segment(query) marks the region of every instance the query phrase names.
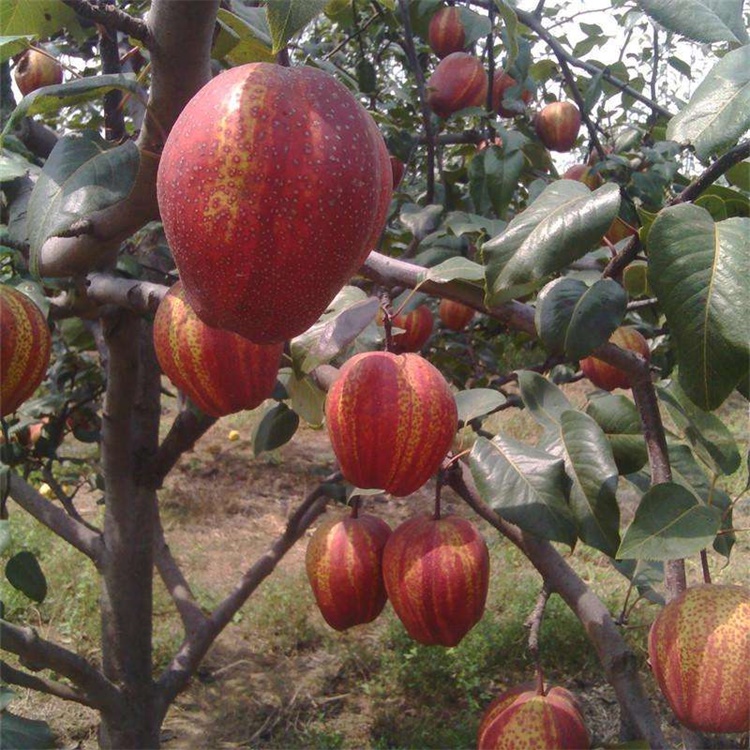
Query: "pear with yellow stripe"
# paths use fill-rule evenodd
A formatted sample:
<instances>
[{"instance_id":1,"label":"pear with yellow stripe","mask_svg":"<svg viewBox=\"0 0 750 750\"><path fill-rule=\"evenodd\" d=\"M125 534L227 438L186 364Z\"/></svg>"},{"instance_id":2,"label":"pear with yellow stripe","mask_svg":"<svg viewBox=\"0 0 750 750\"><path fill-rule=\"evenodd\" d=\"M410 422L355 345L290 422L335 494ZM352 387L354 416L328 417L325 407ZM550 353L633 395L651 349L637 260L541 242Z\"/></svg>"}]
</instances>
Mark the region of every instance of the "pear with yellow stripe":
<instances>
[{"instance_id":1,"label":"pear with yellow stripe","mask_svg":"<svg viewBox=\"0 0 750 750\"><path fill-rule=\"evenodd\" d=\"M206 84L184 108L166 141L158 169L157 196L166 236L185 287L187 301L206 325L231 330L258 343L276 343L309 329L374 248L383 229L392 192L392 169L384 140L370 114L344 86L324 71L310 67L285 67L269 63L252 63L227 70Z\"/></svg>"},{"instance_id":2,"label":"pear with yellow stripe","mask_svg":"<svg viewBox=\"0 0 750 750\"><path fill-rule=\"evenodd\" d=\"M154 320L154 345L159 364L172 383L184 392L194 404L207 414L217 417L256 407L273 394L284 344L256 344L233 332L210 327L201 321L187 302L183 285L178 281L161 301Z\"/></svg>"},{"instance_id":3,"label":"pear with yellow stripe","mask_svg":"<svg viewBox=\"0 0 750 750\"><path fill-rule=\"evenodd\" d=\"M387 598L382 575L382 559L383 549L391 533L391 529L386 522L372 515L354 513L346 518L332 517L327 519L318 527L309 541L306 553L306 572L318 606L326 622L335 629L341 631L357 625L374 621L383 609Z\"/></svg>"},{"instance_id":4,"label":"pear with yellow stripe","mask_svg":"<svg viewBox=\"0 0 750 750\"><path fill-rule=\"evenodd\" d=\"M649 633L648 646L650 665L661 690L679 721L693 731L724 733L747 732L750 727L750 591L746 588L730 585L702 585L687 589L667 604L654 621Z\"/></svg>"},{"instance_id":5,"label":"pear with yellow stripe","mask_svg":"<svg viewBox=\"0 0 750 750\"><path fill-rule=\"evenodd\" d=\"M13 412L33 394L44 378L49 364L51 352L51 338L45 317L37 306L28 296L8 285L4 284L0 286L0 418Z\"/></svg>"},{"instance_id":6,"label":"pear with yellow stripe","mask_svg":"<svg viewBox=\"0 0 750 750\"><path fill-rule=\"evenodd\" d=\"M489 556L486 543L474 525L469 521L454 515L441 517L425 514L409 519L394 530L386 545L383 555L383 574L387 593L395 612L412 638L423 645L456 646L481 618L484 612L489 582Z\"/></svg>"},{"instance_id":7,"label":"pear with yellow stripe","mask_svg":"<svg viewBox=\"0 0 750 750\"><path fill-rule=\"evenodd\" d=\"M451 444L457 428L457 407L451 390L440 372L431 364L417 354L409 353L397 355L389 352L368 352L353 356L341 367L340 376L328 392L325 409L327 430L343 476L359 489L379 489L400 497L416 492L437 471Z\"/></svg>"}]
</instances>

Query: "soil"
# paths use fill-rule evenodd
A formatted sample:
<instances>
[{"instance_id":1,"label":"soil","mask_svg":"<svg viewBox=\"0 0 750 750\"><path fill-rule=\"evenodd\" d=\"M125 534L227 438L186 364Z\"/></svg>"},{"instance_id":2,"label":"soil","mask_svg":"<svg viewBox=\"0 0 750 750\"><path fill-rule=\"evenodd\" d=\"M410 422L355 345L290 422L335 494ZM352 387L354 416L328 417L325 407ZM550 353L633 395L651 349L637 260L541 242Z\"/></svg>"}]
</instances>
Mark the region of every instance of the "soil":
<instances>
[{"instance_id":1,"label":"soil","mask_svg":"<svg viewBox=\"0 0 750 750\"><path fill-rule=\"evenodd\" d=\"M267 600L258 615L252 598L219 638L187 691L178 698L163 726L163 746L170 750L203 748L284 747L294 737L296 747L389 747L381 743L373 745L373 728L384 721L383 706L375 702L388 702L392 722L419 710L398 698L369 695L364 685L370 669L366 659L350 658L380 634L377 623L339 635L327 630L312 606L313 627L295 631L294 610L289 599ZM235 585L241 575L283 530L288 516L308 492L333 468L333 457L325 433L303 427L291 442L272 455L253 456L248 423L228 418L217 423L191 452L182 457L159 496L169 544L201 601L212 607ZM12 707L20 714L49 721L63 748L95 748L96 713L73 704L25 693ZM566 684L579 696L590 731L599 739L617 738L619 712L613 690L604 680L577 679ZM394 526L420 509L428 510L433 499L434 484L407 499L368 497L367 506ZM303 580L305 540L284 556L275 575L292 582L291 597L310 594L295 584ZM448 511L464 512L458 499L449 493L444 501ZM261 615L282 633L263 632ZM327 649L333 637L345 639L345 648ZM665 726L676 739L675 731L662 702ZM181 636L175 622L174 643L165 653L170 653ZM273 591L272 576L258 591ZM236 442L228 438L231 429L241 432ZM98 509L84 506L93 518Z\"/></svg>"}]
</instances>

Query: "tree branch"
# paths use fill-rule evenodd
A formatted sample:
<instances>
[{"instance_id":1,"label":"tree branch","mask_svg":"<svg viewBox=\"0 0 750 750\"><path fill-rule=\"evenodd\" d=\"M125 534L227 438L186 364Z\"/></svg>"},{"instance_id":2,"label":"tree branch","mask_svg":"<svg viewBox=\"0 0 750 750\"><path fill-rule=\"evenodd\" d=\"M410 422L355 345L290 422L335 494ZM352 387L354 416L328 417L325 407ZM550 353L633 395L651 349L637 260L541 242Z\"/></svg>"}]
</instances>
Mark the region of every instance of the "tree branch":
<instances>
[{"instance_id":1,"label":"tree branch","mask_svg":"<svg viewBox=\"0 0 750 750\"><path fill-rule=\"evenodd\" d=\"M101 710L116 710L121 704L122 696L118 688L81 656L40 637L36 631L29 627L21 627L0 619L0 640L3 649L18 656L24 666L32 670L49 669L67 678L82 691L82 695L91 702L86 704Z\"/></svg>"},{"instance_id":2,"label":"tree branch","mask_svg":"<svg viewBox=\"0 0 750 750\"><path fill-rule=\"evenodd\" d=\"M94 708L98 707L97 702L88 695L68 685L36 675L32 675L15 668L4 661L0 661L0 680L10 684L40 692Z\"/></svg>"},{"instance_id":3,"label":"tree branch","mask_svg":"<svg viewBox=\"0 0 750 750\"><path fill-rule=\"evenodd\" d=\"M187 636L191 637L207 622L207 618L196 601L189 584L167 544L160 518L157 518L154 534L154 560L161 578L170 595L181 618Z\"/></svg>"},{"instance_id":4,"label":"tree branch","mask_svg":"<svg viewBox=\"0 0 750 750\"><path fill-rule=\"evenodd\" d=\"M86 293L89 298L100 304L111 304L138 313L155 313L161 301L168 291L170 287L145 281L122 278L109 273L96 272L89 274L86 278Z\"/></svg>"},{"instance_id":5,"label":"tree branch","mask_svg":"<svg viewBox=\"0 0 750 750\"><path fill-rule=\"evenodd\" d=\"M465 466L455 460L446 470L446 481L466 502L477 513L520 549L539 572L549 590L560 595L581 622L595 648L608 680L615 690L626 721L654 749L667 747L660 725L641 683L635 656L622 638L608 610L548 541L532 536L504 520L483 502L474 488Z\"/></svg>"},{"instance_id":6,"label":"tree branch","mask_svg":"<svg viewBox=\"0 0 750 750\"><path fill-rule=\"evenodd\" d=\"M160 709L162 716L174 699L187 685L191 676L215 639L265 578L271 574L280 561L324 509L329 490L327 485L341 481L341 475L336 473L329 476L308 495L289 519L285 531L276 539L267 552L253 564L236 587L217 607L199 631L187 636L171 663L159 679L157 686Z\"/></svg>"},{"instance_id":7,"label":"tree branch","mask_svg":"<svg viewBox=\"0 0 750 750\"><path fill-rule=\"evenodd\" d=\"M70 7L79 15L84 18L95 22L103 26L110 31L120 31L142 42L148 47L150 40L149 27L145 22L130 15L116 6L114 2L103 4L97 4L87 0L63 0L64 4Z\"/></svg>"},{"instance_id":8,"label":"tree branch","mask_svg":"<svg viewBox=\"0 0 750 750\"><path fill-rule=\"evenodd\" d=\"M66 513L63 509L47 500L30 485L17 475L10 474L10 496L16 503L41 523L89 558L98 569L101 565L104 549L103 537Z\"/></svg>"}]
</instances>

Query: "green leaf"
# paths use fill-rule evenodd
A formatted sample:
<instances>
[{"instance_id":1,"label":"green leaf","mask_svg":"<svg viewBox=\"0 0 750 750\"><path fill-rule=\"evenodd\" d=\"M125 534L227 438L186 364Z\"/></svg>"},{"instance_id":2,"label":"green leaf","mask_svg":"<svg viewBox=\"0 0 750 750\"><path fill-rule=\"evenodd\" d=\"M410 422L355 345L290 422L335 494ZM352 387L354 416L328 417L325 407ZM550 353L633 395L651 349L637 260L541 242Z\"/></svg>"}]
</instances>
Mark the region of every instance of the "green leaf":
<instances>
[{"instance_id":1,"label":"green leaf","mask_svg":"<svg viewBox=\"0 0 750 750\"><path fill-rule=\"evenodd\" d=\"M656 591L653 587L664 580L663 562L639 560L620 560L612 562L615 569L632 582L641 596L653 603L663 606L665 602L664 597ZM631 743L625 743L625 747L629 747ZM623 747L622 743L616 747ZM646 743L644 750L648 748Z\"/></svg>"},{"instance_id":2,"label":"green leaf","mask_svg":"<svg viewBox=\"0 0 750 750\"><path fill-rule=\"evenodd\" d=\"M25 594L29 598L39 603L45 599L47 592L47 582L35 555L28 551L21 551L9 559L5 568L6 577L13 587Z\"/></svg>"},{"instance_id":3,"label":"green leaf","mask_svg":"<svg viewBox=\"0 0 750 750\"><path fill-rule=\"evenodd\" d=\"M502 233L482 246L482 260L486 267L486 305L493 306L534 290L550 275L564 268L596 246L618 213L620 201L619 188L614 184L607 184L592 192L579 181L559 180L546 187L539 197L524 211L513 219Z\"/></svg>"},{"instance_id":4,"label":"green leaf","mask_svg":"<svg viewBox=\"0 0 750 750\"><path fill-rule=\"evenodd\" d=\"M536 372L523 370L518 372L518 384L521 397L532 417L546 430L550 430L557 433L560 425L561 416L565 411L574 409L573 405L561 390L549 380Z\"/></svg>"},{"instance_id":5,"label":"green leaf","mask_svg":"<svg viewBox=\"0 0 750 750\"><path fill-rule=\"evenodd\" d=\"M292 408L306 423L316 428L321 427L324 420L324 406L326 394L309 377L299 378L292 373L286 382L285 386L291 399Z\"/></svg>"},{"instance_id":6,"label":"green leaf","mask_svg":"<svg viewBox=\"0 0 750 750\"><path fill-rule=\"evenodd\" d=\"M52 36L64 28L73 29L80 28L74 11L60 0L35 0L31 2L27 0L2 0L2 6L0 10L0 32L3 36L20 35L33 35L38 38L44 38Z\"/></svg>"},{"instance_id":7,"label":"green leaf","mask_svg":"<svg viewBox=\"0 0 750 750\"><path fill-rule=\"evenodd\" d=\"M18 104L7 121L0 137L3 138L12 131L20 120L27 116L56 113L62 108L83 103L100 98L109 91L116 90L126 91L138 98L143 98L143 90L133 73L112 74L82 78L55 85L40 88L25 96Z\"/></svg>"},{"instance_id":8,"label":"green leaf","mask_svg":"<svg viewBox=\"0 0 750 750\"><path fill-rule=\"evenodd\" d=\"M0 183L9 181L25 175L29 173L38 174L40 171L39 167L30 162L21 155L6 149L0 149Z\"/></svg>"},{"instance_id":9,"label":"green leaf","mask_svg":"<svg viewBox=\"0 0 750 750\"><path fill-rule=\"evenodd\" d=\"M271 41L265 21L265 15L261 9L245 9L246 11L253 10L257 12L259 16L255 23L249 23L247 19L220 7L217 16L217 21L221 30L212 50L212 55L219 60L226 59L235 66L252 62L262 61L273 62L275 57L271 49Z\"/></svg>"},{"instance_id":10,"label":"green leaf","mask_svg":"<svg viewBox=\"0 0 750 750\"><path fill-rule=\"evenodd\" d=\"M680 430L700 458L716 473L730 475L740 467L741 458L737 444L732 433L716 415L703 411L693 403L675 381L667 380L656 386L657 395L665 405L678 430Z\"/></svg>"},{"instance_id":11,"label":"green leaf","mask_svg":"<svg viewBox=\"0 0 750 750\"><path fill-rule=\"evenodd\" d=\"M742 13L743 0L635 0L641 9L666 29L677 33L699 43L709 43L725 41L744 44L749 41Z\"/></svg>"},{"instance_id":12,"label":"green leaf","mask_svg":"<svg viewBox=\"0 0 750 750\"><path fill-rule=\"evenodd\" d=\"M505 403L506 399L504 395L495 390L486 388L476 388L458 392L455 396L458 412L458 420L465 425L473 419L489 414Z\"/></svg>"},{"instance_id":13,"label":"green leaf","mask_svg":"<svg viewBox=\"0 0 750 750\"><path fill-rule=\"evenodd\" d=\"M32 253L32 272L37 274L38 253L46 240L71 227L73 223L125 199L134 185L139 165L139 150L133 141L128 141L114 148L97 134L89 130L80 134L65 136L58 141L46 162L33 190L28 206L29 239Z\"/></svg>"},{"instance_id":14,"label":"green leaf","mask_svg":"<svg viewBox=\"0 0 750 750\"><path fill-rule=\"evenodd\" d=\"M9 688L4 685L0 684L0 712L4 711L7 707L18 695L16 692Z\"/></svg>"},{"instance_id":15,"label":"green leaf","mask_svg":"<svg viewBox=\"0 0 750 750\"><path fill-rule=\"evenodd\" d=\"M55 739L47 722L39 720L29 719L15 715L6 710L0 713L0 747L16 750L45 750L57 747Z\"/></svg>"},{"instance_id":16,"label":"green leaf","mask_svg":"<svg viewBox=\"0 0 750 750\"><path fill-rule=\"evenodd\" d=\"M518 32L518 20L515 11L507 0L494 0L497 8L505 26L506 32L507 52L506 68L511 67L519 55Z\"/></svg>"},{"instance_id":17,"label":"green leaf","mask_svg":"<svg viewBox=\"0 0 750 750\"><path fill-rule=\"evenodd\" d=\"M419 272L419 283L421 284L428 280L438 283L448 283L455 280L463 280L473 282L482 281L484 277L484 270L482 266L464 257L452 257L433 267Z\"/></svg>"},{"instance_id":18,"label":"green leaf","mask_svg":"<svg viewBox=\"0 0 750 750\"><path fill-rule=\"evenodd\" d=\"M290 344L290 349L295 371L299 374L309 373L316 367L331 360L349 346L360 333L375 319L379 306L378 298L368 297L363 291L353 287L344 287L334 299L326 312L312 327L292 340Z\"/></svg>"},{"instance_id":19,"label":"green leaf","mask_svg":"<svg viewBox=\"0 0 750 750\"><path fill-rule=\"evenodd\" d=\"M486 148L472 157L468 170L470 194L476 211L481 214L486 214L492 211L501 218L509 205L518 187L520 175L523 169L525 160L522 152L518 149L510 151L493 145Z\"/></svg>"},{"instance_id":20,"label":"green leaf","mask_svg":"<svg viewBox=\"0 0 750 750\"><path fill-rule=\"evenodd\" d=\"M34 40L34 35L24 34L20 35L0 36L0 62L4 62L13 56L24 50L30 46L30 42Z\"/></svg>"},{"instance_id":21,"label":"green leaf","mask_svg":"<svg viewBox=\"0 0 750 750\"><path fill-rule=\"evenodd\" d=\"M421 206L414 204L406 204L401 209L399 217L401 223L413 234L416 239L421 240L436 229L439 223L439 218L443 210L443 206L436 204L430 204L426 206Z\"/></svg>"},{"instance_id":22,"label":"green leaf","mask_svg":"<svg viewBox=\"0 0 750 750\"><path fill-rule=\"evenodd\" d=\"M725 176L729 182L731 184L745 191L750 191L750 160L745 160L731 167L725 174Z\"/></svg>"},{"instance_id":23,"label":"green leaf","mask_svg":"<svg viewBox=\"0 0 750 750\"><path fill-rule=\"evenodd\" d=\"M504 518L528 532L544 538L565 543L572 547L577 537L576 526L565 496L567 480L562 459L555 458L544 452L509 438L498 435L491 442L480 436L475 443L469 457L469 466L480 496Z\"/></svg>"},{"instance_id":24,"label":"green leaf","mask_svg":"<svg viewBox=\"0 0 750 750\"><path fill-rule=\"evenodd\" d=\"M280 52L292 37L307 26L309 22L322 13L328 3L328 0L267 0L266 9L269 28L273 45L272 50L274 54Z\"/></svg>"},{"instance_id":25,"label":"green leaf","mask_svg":"<svg viewBox=\"0 0 750 750\"><path fill-rule=\"evenodd\" d=\"M627 295L618 283L610 279L599 279L590 288L580 280L564 277L551 282L538 294L535 316L535 324L541 340L550 353L565 353L568 358L575 360L583 358L596 348L607 341L622 320L626 311Z\"/></svg>"},{"instance_id":26,"label":"green leaf","mask_svg":"<svg viewBox=\"0 0 750 750\"><path fill-rule=\"evenodd\" d=\"M710 155L722 152L734 145L750 127L750 44L730 52L720 60L696 89L687 105L668 123L667 138L682 143L691 143L702 160L706 160Z\"/></svg>"},{"instance_id":27,"label":"green leaf","mask_svg":"<svg viewBox=\"0 0 750 750\"><path fill-rule=\"evenodd\" d=\"M631 474L640 470L648 460L646 445L638 412L633 402L622 394L608 394L594 397L586 406L586 413L595 420L607 436L619 474L624 475Z\"/></svg>"},{"instance_id":28,"label":"green leaf","mask_svg":"<svg viewBox=\"0 0 750 750\"><path fill-rule=\"evenodd\" d=\"M283 403L278 403L265 414L256 428L253 440L253 449L256 456L265 451L271 451L287 443L294 435L299 425L299 415Z\"/></svg>"},{"instance_id":29,"label":"green leaf","mask_svg":"<svg viewBox=\"0 0 750 750\"><path fill-rule=\"evenodd\" d=\"M666 560L681 559L700 552L711 544L721 524L721 513L717 508L704 505L688 490L678 484L672 482L655 485L645 493L635 513L634 519L625 534L617 554L618 559L627 558L654 560Z\"/></svg>"},{"instance_id":30,"label":"green leaf","mask_svg":"<svg viewBox=\"0 0 750 750\"><path fill-rule=\"evenodd\" d=\"M618 471L606 435L592 418L577 410L569 410L562 413L560 422L562 444L566 461L566 471L572 482L569 495L571 507L578 526L578 535L583 542L613 557L619 546L619 508L616 495L618 480Z\"/></svg>"},{"instance_id":31,"label":"green leaf","mask_svg":"<svg viewBox=\"0 0 750 750\"><path fill-rule=\"evenodd\" d=\"M492 29L488 18L473 11L463 6L458 6L461 22L464 28L465 40L465 48L486 37L491 33Z\"/></svg>"},{"instance_id":32,"label":"green leaf","mask_svg":"<svg viewBox=\"0 0 750 750\"><path fill-rule=\"evenodd\" d=\"M750 320L741 302L750 298L750 277L747 266L747 239L750 234L750 219L733 218L715 224L705 209L687 203L662 209L652 226L649 235L649 281L657 296L675 340L680 384L690 399L705 410L714 410L724 401L747 371L750 352Z\"/></svg>"}]
</instances>

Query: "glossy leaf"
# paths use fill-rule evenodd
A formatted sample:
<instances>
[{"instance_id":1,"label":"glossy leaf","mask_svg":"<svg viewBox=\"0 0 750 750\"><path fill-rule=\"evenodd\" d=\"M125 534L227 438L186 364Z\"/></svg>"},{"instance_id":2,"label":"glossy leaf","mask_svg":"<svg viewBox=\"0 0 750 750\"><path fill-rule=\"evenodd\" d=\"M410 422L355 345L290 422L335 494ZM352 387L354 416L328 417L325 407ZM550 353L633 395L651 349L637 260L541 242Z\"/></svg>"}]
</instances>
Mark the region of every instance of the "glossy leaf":
<instances>
[{"instance_id":1,"label":"glossy leaf","mask_svg":"<svg viewBox=\"0 0 750 750\"><path fill-rule=\"evenodd\" d=\"M458 420L465 425L472 420L491 413L506 402L505 396L499 392L495 390L487 388L476 388L462 391L455 394L455 398L458 410Z\"/></svg>"},{"instance_id":2,"label":"glossy leaf","mask_svg":"<svg viewBox=\"0 0 750 750\"><path fill-rule=\"evenodd\" d=\"M689 399L675 381L670 380L656 386L657 395L665 405L674 423L694 449L696 453L714 472L729 475L733 473L739 468L741 459L736 441L731 432L716 415L701 410Z\"/></svg>"},{"instance_id":3,"label":"glossy leaf","mask_svg":"<svg viewBox=\"0 0 750 750\"><path fill-rule=\"evenodd\" d=\"M648 456L639 416L636 407L630 399L620 394L608 394L593 398L586 407L586 413L595 420L608 438L619 474L623 475L635 473L642 468L648 460Z\"/></svg>"},{"instance_id":4,"label":"glossy leaf","mask_svg":"<svg viewBox=\"0 0 750 750\"><path fill-rule=\"evenodd\" d=\"M64 83L40 88L25 96L18 104L9 117L2 132L3 137L12 131L21 119L27 116L56 113L63 107L71 106L100 98L105 94L115 89L127 92L137 97L143 97L143 90L133 73L94 76L72 80Z\"/></svg>"},{"instance_id":5,"label":"glossy leaf","mask_svg":"<svg viewBox=\"0 0 750 750\"><path fill-rule=\"evenodd\" d=\"M265 413L256 429L253 440L253 448L256 456L265 451L271 451L287 443L294 435L299 425L299 416L284 403L278 403Z\"/></svg>"},{"instance_id":6,"label":"glossy leaf","mask_svg":"<svg viewBox=\"0 0 750 750\"><path fill-rule=\"evenodd\" d=\"M552 457L544 452L504 436L497 435L492 441L479 437L475 443L469 457L469 466L480 496L505 519L538 536L573 546L577 536L575 521L566 499L566 478L563 461Z\"/></svg>"},{"instance_id":7,"label":"glossy leaf","mask_svg":"<svg viewBox=\"0 0 750 750\"><path fill-rule=\"evenodd\" d=\"M493 211L498 217L502 217L518 188L519 178L524 166L524 155L518 148L511 151L492 145L474 155L469 165L468 173L470 194L476 211L485 214Z\"/></svg>"},{"instance_id":8,"label":"glossy leaf","mask_svg":"<svg viewBox=\"0 0 750 750\"><path fill-rule=\"evenodd\" d=\"M559 180L547 186L538 198L524 211L513 219L502 233L482 246L482 258L486 268L486 304L495 305L529 292L541 285L548 276L564 268L596 246L618 213L620 201L619 188L613 184L604 185L593 192L579 181Z\"/></svg>"},{"instance_id":9,"label":"glossy leaf","mask_svg":"<svg viewBox=\"0 0 750 750\"><path fill-rule=\"evenodd\" d=\"M590 287L579 280L563 277L548 284L539 294L536 307L535 324L541 339L548 351L555 353L565 353L568 358L576 360L586 356L597 347L606 342L622 320L626 310L627 296L622 287L612 279L600 279Z\"/></svg>"},{"instance_id":10,"label":"glossy leaf","mask_svg":"<svg viewBox=\"0 0 750 750\"><path fill-rule=\"evenodd\" d=\"M726 41L745 45L749 40L742 12L743 0L636 0L637 4L652 18L667 30L674 32L699 43L709 43Z\"/></svg>"},{"instance_id":11,"label":"glossy leaf","mask_svg":"<svg viewBox=\"0 0 750 750\"><path fill-rule=\"evenodd\" d=\"M606 435L592 418L579 411L570 410L562 413L560 421L562 443L567 473L571 480L570 505L578 526L578 535L582 541L610 556L614 556L619 546L619 508L616 496L618 481L618 471Z\"/></svg>"},{"instance_id":12,"label":"glossy leaf","mask_svg":"<svg viewBox=\"0 0 750 750\"><path fill-rule=\"evenodd\" d=\"M275 54L282 50L290 39L307 26L309 22L322 12L329 0L267 0L266 7L267 18L273 44L273 53Z\"/></svg>"},{"instance_id":13,"label":"glossy leaf","mask_svg":"<svg viewBox=\"0 0 750 750\"><path fill-rule=\"evenodd\" d=\"M290 346L293 363L298 374L307 374L319 365L330 361L348 347L365 328L375 319L379 306L379 300L374 297L367 297L363 291L353 287L345 287L331 303L328 311L309 329L292 340Z\"/></svg>"},{"instance_id":14,"label":"glossy leaf","mask_svg":"<svg viewBox=\"0 0 750 750\"><path fill-rule=\"evenodd\" d=\"M258 61L273 61L275 57L271 49L271 40L266 26L265 30L257 24L252 24L239 14L220 8L217 15L217 22L221 30L212 50L212 55L218 59L228 59L234 66ZM244 9L260 11L260 9ZM260 17L265 18L264 14Z\"/></svg>"},{"instance_id":15,"label":"glossy leaf","mask_svg":"<svg viewBox=\"0 0 750 750\"><path fill-rule=\"evenodd\" d=\"M693 555L710 546L721 524L721 513L717 508L705 505L698 500L693 493L678 484L672 482L655 485L645 493L635 513L634 519L625 534L617 554L617 559L627 558L653 560L666 560L679 559Z\"/></svg>"},{"instance_id":16,"label":"glossy leaf","mask_svg":"<svg viewBox=\"0 0 750 750\"><path fill-rule=\"evenodd\" d=\"M706 160L711 154L720 153L735 144L750 127L750 44L730 52L721 59L696 89L687 105L668 123L667 138L682 143L691 143L701 159Z\"/></svg>"},{"instance_id":17,"label":"glossy leaf","mask_svg":"<svg viewBox=\"0 0 750 750\"><path fill-rule=\"evenodd\" d=\"M31 599L39 603L45 600L47 592L47 581L35 555L28 551L21 551L9 559L5 568L5 575L10 584Z\"/></svg>"},{"instance_id":18,"label":"glossy leaf","mask_svg":"<svg viewBox=\"0 0 750 750\"><path fill-rule=\"evenodd\" d=\"M30 173L39 174L40 168L30 162L21 155L7 149L2 149L0 152L0 183L6 182L12 180Z\"/></svg>"},{"instance_id":19,"label":"glossy leaf","mask_svg":"<svg viewBox=\"0 0 750 750\"><path fill-rule=\"evenodd\" d=\"M113 148L95 133L88 131L81 134L63 137L58 142L49 157L36 183L28 205L29 238L32 254L32 269L36 274L35 260L44 242L50 237L70 228L73 223L89 216L95 212L113 205L127 197L134 184L139 165L139 151L134 142L129 141Z\"/></svg>"},{"instance_id":20,"label":"glossy leaf","mask_svg":"<svg viewBox=\"0 0 750 750\"><path fill-rule=\"evenodd\" d=\"M399 217L401 223L413 234L416 239L421 240L436 229L439 223L439 219L443 209L442 205L434 204L430 204L426 206L421 206L414 204L407 204L402 207Z\"/></svg>"},{"instance_id":21,"label":"glossy leaf","mask_svg":"<svg viewBox=\"0 0 750 750\"><path fill-rule=\"evenodd\" d=\"M750 234L750 219L733 218L715 224L705 209L689 204L681 204L661 210L652 226L649 235L649 281L658 298L676 342L679 382L689 398L704 410L713 410L723 402L747 371L750 352L750 319L740 301L750 299L750 276L747 272L747 239Z\"/></svg>"}]
</instances>

